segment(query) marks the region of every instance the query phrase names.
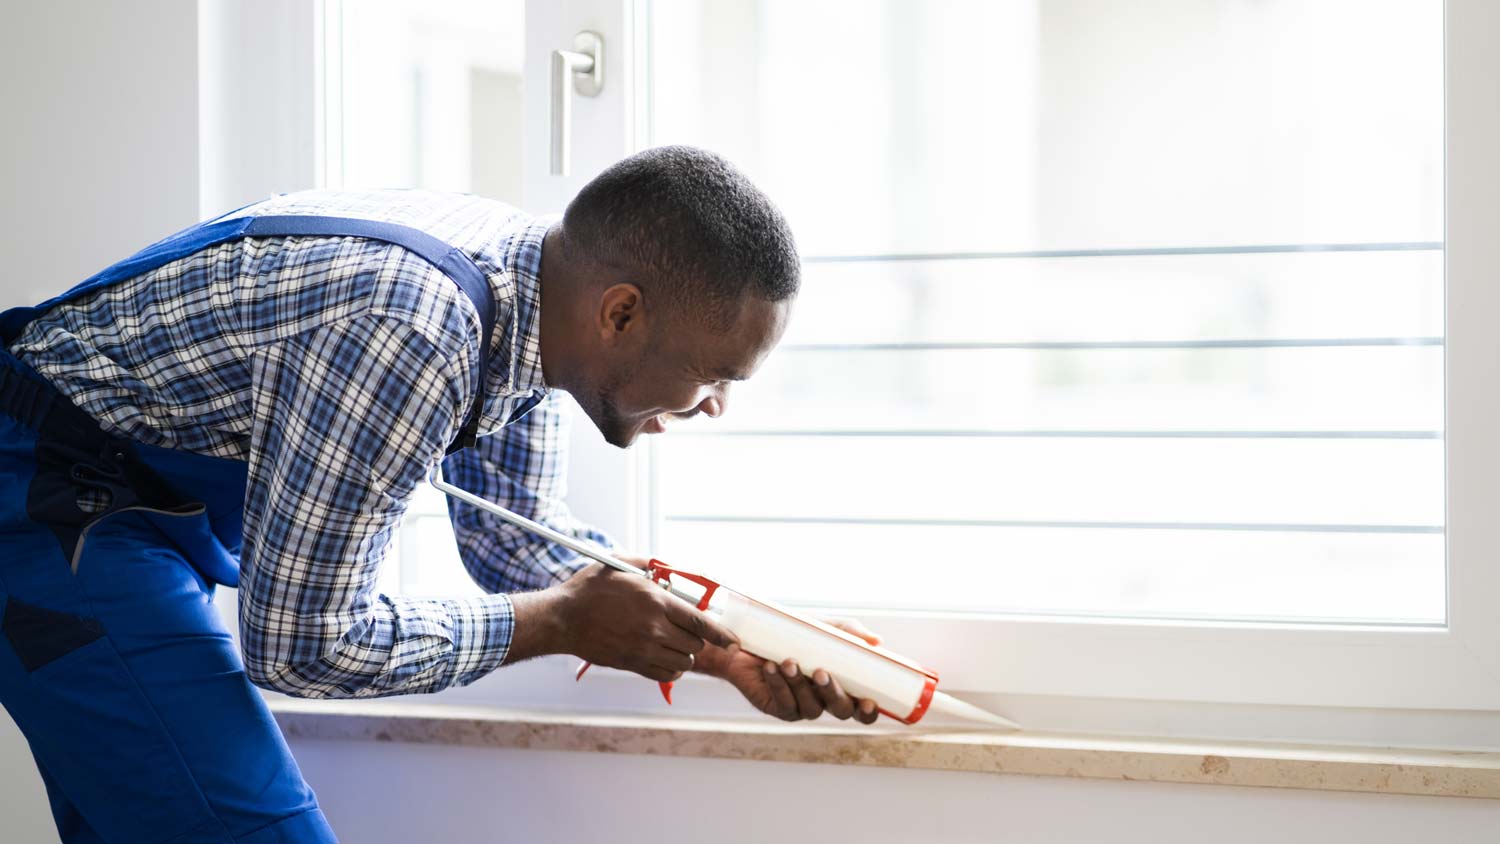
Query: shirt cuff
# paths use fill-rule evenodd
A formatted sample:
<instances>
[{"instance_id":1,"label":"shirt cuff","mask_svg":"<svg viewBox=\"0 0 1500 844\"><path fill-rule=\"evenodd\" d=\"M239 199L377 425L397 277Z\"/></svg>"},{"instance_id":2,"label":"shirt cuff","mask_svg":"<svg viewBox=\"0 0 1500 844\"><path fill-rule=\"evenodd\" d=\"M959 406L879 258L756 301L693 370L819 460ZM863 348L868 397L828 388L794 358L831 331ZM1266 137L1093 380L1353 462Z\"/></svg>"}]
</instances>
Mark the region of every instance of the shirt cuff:
<instances>
[{"instance_id":1,"label":"shirt cuff","mask_svg":"<svg viewBox=\"0 0 1500 844\"><path fill-rule=\"evenodd\" d=\"M454 659L452 685L466 685L498 668L505 660L513 640L514 628L514 608L509 596L502 594L492 594L472 598L444 600L453 621L452 636Z\"/></svg>"}]
</instances>

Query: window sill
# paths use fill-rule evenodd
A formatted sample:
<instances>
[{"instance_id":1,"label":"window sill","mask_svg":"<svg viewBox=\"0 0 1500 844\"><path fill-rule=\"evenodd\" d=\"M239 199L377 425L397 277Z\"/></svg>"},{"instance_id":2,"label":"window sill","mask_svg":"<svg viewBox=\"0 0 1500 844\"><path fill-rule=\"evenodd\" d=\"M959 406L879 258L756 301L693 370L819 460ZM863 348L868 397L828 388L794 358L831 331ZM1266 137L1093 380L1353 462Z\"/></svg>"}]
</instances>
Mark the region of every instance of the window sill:
<instances>
[{"instance_id":1,"label":"window sill","mask_svg":"<svg viewBox=\"0 0 1500 844\"><path fill-rule=\"evenodd\" d=\"M708 720L651 716L550 713L495 708L380 702L320 702L276 700L271 708L288 738L453 744L466 746L876 766L1027 775L1500 799L1500 753L1122 738L1093 735L1050 733L995 734L940 728L849 728L836 725L789 725L771 721Z\"/></svg>"}]
</instances>

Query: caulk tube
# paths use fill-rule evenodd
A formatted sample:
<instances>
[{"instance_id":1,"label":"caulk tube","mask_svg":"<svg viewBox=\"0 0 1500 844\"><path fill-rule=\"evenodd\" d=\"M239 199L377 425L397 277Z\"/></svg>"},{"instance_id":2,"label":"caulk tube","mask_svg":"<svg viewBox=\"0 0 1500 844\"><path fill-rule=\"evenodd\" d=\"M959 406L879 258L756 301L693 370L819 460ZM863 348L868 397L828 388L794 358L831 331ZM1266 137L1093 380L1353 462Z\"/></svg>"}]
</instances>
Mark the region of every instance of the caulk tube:
<instances>
[{"instance_id":1,"label":"caulk tube","mask_svg":"<svg viewBox=\"0 0 1500 844\"><path fill-rule=\"evenodd\" d=\"M920 720L931 705L938 681L938 675L906 659L877 648L835 627L765 601L757 600L729 588L719 588L724 601L722 620L740 639L742 649L755 656L777 662L792 659L800 666L819 667L838 679L845 692L855 698L873 700L882 713L908 725Z\"/></svg>"},{"instance_id":2,"label":"caulk tube","mask_svg":"<svg viewBox=\"0 0 1500 844\"><path fill-rule=\"evenodd\" d=\"M822 668L837 678L847 693L856 698L873 700L882 713L906 724L915 724L931 709L955 716L1012 729L1018 725L937 691L938 675L904 658L875 647L830 625L762 600L757 600L697 575L676 571L654 560L648 572L623 561L593 543L556 531L443 481L435 470L429 481L440 491L488 512L512 524L625 573L661 580L661 585L678 598L692 605L705 604L716 589L722 606L704 607L710 611L721 610L724 623L739 636L743 650L758 657L779 662L792 658L800 665ZM710 588L702 599L680 591L669 582L674 573ZM664 695L672 684L662 683Z\"/></svg>"}]
</instances>

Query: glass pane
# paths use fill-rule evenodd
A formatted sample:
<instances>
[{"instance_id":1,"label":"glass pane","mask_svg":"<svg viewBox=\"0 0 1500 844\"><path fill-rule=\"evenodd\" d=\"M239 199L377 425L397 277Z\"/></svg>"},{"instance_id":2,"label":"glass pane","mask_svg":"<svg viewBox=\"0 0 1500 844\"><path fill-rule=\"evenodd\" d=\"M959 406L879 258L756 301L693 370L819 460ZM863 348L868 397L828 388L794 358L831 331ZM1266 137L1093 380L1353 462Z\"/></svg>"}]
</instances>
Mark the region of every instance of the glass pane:
<instances>
[{"instance_id":1,"label":"glass pane","mask_svg":"<svg viewBox=\"0 0 1500 844\"><path fill-rule=\"evenodd\" d=\"M516 204L520 202L522 89L523 0L428 0L419 4L394 0L362 0L340 4L342 67L336 92L342 103L342 188L420 188L476 193Z\"/></svg>"},{"instance_id":2,"label":"glass pane","mask_svg":"<svg viewBox=\"0 0 1500 844\"><path fill-rule=\"evenodd\" d=\"M740 165L786 211L806 260L804 288L786 339L754 381L736 386L726 419L688 422L654 443L658 552L787 600L862 606L1246 619L1432 622L1444 617L1443 477L1442 2L1166 0L1149 8L1106 0L827 0L663 0L650 5L648 95L652 144L687 143L715 149ZM911 575L916 560L944 573L921 581Z\"/></svg>"},{"instance_id":3,"label":"glass pane","mask_svg":"<svg viewBox=\"0 0 1500 844\"><path fill-rule=\"evenodd\" d=\"M1442 0L1159 0L1148 9L1115 0L819 0L672 0L652 4L650 97L654 143L691 142L717 150L744 166L784 208L807 255L828 255L1442 240Z\"/></svg>"},{"instance_id":4,"label":"glass pane","mask_svg":"<svg viewBox=\"0 0 1500 844\"><path fill-rule=\"evenodd\" d=\"M1443 333L1443 253L1436 248L1419 250L919 261L813 262L804 266L804 285L785 344L900 342L967 342L1273 339L1404 337L1441 337Z\"/></svg>"},{"instance_id":5,"label":"glass pane","mask_svg":"<svg viewBox=\"0 0 1500 844\"><path fill-rule=\"evenodd\" d=\"M1442 443L1436 440L1206 439L847 437L751 437L687 439L661 451L658 504L670 516L742 516L787 518L1048 521L1409 526L1442 525ZM734 482L702 483L708 466L714 475ZM792 483L784 467L796 467Z\"/></svg>"},{"instance_id":6,"label":"glass pane","mask_svg":"<svg viewBox=\"0 0 1500 844\"><path fill-rule=\"evenodd\" d=\"M1151 530L668 522L658 555L678 566L714 572L730 587L787 601L829 607L860 607L977 612L1045 613L1241 620L1307 620L1349 622L1441 623L1445 615L1442 535L1329 533L1310 543L1304 533Z\"/></svg>"},{"instance_id":7,"label":"glass pane","mask_svg":"<svg viewBox=\"0 0 1500 844\"><path fill-rule=\"evenodd\" d=\"M732 388L729 414L718 420L695 420L673 430L712 433L735 431L908 429L1013 432L1037 428L1076 431L1340 432L1399 431L1432 436L1442 429L1442 348L1423 346L1376 346L1372 347L1095 349L784 349L769 359L755 379Z\"/></svg>"}]
</instances>

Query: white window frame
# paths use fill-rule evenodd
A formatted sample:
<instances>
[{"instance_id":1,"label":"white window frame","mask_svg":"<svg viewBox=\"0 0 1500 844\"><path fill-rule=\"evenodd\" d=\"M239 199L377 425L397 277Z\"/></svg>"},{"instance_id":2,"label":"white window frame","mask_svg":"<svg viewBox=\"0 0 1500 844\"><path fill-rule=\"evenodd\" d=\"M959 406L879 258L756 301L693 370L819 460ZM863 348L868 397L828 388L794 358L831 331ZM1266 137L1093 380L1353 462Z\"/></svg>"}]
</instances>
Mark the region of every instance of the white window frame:
<instances>
[{"instance_id":1,"label":"white window frame","mask_svg":"<svg viewBox=\"0 0 1500 844\"><path fill-rule=\"evenodd\" d=\"M1500 173L1500 102L1493 89L1500 62L1491 46L1500 34L1500 6L1484 0L1448 0L1445 10L1446 148L1446 414L1448 605L1446 626L1365 626L994 616L872 611L862 615L902 651L942 669L948 689L997 695L1330 707L1500 711L1500 517L1500 449L1492 432L1500 431L1500 333L1493 324L1500 312ZM589 175L636 148L643 119L638 77L632 76L628 53L636 52L644 4L623 0L574 0L546 3L531 1L528 5L526 205L536 211L560 209ZM600 31L617 49L608 57L607 70L618 83L613 101L575 103L574 177L546 176L546 52L531 45L563 45L580 29ZM633 458L606 449L584 430L574 457L574 509L638 543L651 537L649 446Z\"/></svg>"},{"instance_id":2,"label":"white window frame","mask_svg":"<svg viewBox=\"0 0 1500 844\"><path fill-rule=\"evenodd\" d=\"M896 647L942 671L944 688L998 705L1030 726L1185 735L1305 737L1326 740L1478 747L1500 744L1500 518L1500 444L1500 332L1491 324L1500 314L1500 137L1500 104L1492 84L1500 75L1500 5L1489 0L1447 0L1445 5L1446 415L1448 610L1446 625L1425 627L1349 626L871 612L862 615ZM531 212L559 211L592 174L634 150L648 134L636 68L646 0L527 0L523 204ZM641 551L651 545L651 444L625 452L608 447L581 418L574 431L570 501L577 512ZM442 698L516 706L662 711L654 684L620 672L594 671L585 683L571 683L571 660L552 659L511 667ZM547 176L548 53L586 28L606 36L606 92L599 99L574 101L573 176ZM314 0L313 23L252 38L311 59L303 69L266 80L261 101L303 97L308 88L330 93L321 76L337 43L327 23L338 11L338 0ZM320 97L305 156L286 143L278 173L221 192L227 196L294 189L315 169L322 184L337 184L338 110ZM724 685L690 677L676 697L678 714L745 714L744 704ZM240 149L262 134L281 139L264 121L236 120Z\"/></svg>"}]
</instances>

